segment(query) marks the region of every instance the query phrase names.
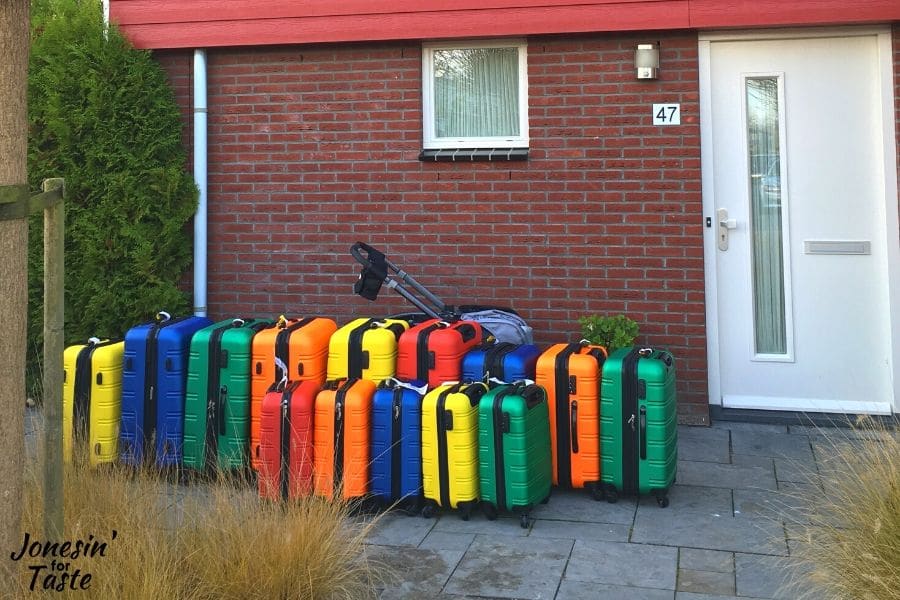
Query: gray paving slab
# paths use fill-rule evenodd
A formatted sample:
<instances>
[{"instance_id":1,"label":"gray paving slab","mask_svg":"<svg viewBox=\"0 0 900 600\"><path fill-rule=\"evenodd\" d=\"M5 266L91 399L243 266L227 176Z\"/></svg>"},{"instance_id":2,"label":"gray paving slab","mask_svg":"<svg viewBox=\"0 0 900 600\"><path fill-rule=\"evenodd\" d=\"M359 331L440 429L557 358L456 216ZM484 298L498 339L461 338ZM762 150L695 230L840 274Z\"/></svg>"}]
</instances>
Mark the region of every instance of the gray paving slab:
<instances>
[{"instance_id":1,"label":"gray paving slab","mask_svg":"<svg viewBox=\"0 0 900 600\"><path fill-rule=\"evenodd\" d=\"M549 502L543 505L537 505L531 512L532 518L571 521L601 523L614 523L630 525L633 521L636 504L636 500L629 498L620 498L618 502L612 504L605 501L596 501L584 490L554 490Z\"/></svg>"},{"instance_id":2,"label":"gray paving slab","mask_svg":"<svg viewBox=\"0 0 900 600\"><path fill-rule=\"evenodd\" d=\"M736 591L738 596L750 596L769 599L796 599L797 593L789 588L792 570L788 559L781 557L754 555L736 553L735 557L736 569Z\"/></svg>"},{"instance_id":3,"label":"gray paving slab","mask_svg":"<svg viewBox=\"0 0 900 600\"><path fill-rule=\"evenodd\" d=\"M476 534L470 533L457 533L438 530L431 530L419 545L419 548L435 550L453 550L466 551L474 539Z\"/></svg>"},{"instance_id":4,"label":"gray paving slab","mask_svg":"<svg viewBox=\"0 0 900 600\"><path fill-rule=\"evenodd\" d=\"M786 434L789 428L785 425L748 423L742 422L720 421L712 422L711 429L725 429L735 432L770 433L777 433Z\"/></svg>"},{"instance_id":5,"label":"gray paving slab","mask_svg":"<svg viewBox=\"0 0 900 600\"><path fill-rule=\"evenodd\" d=\"M528 533L529 529L522 529L518 518L503 516L493 521L489 520L479 512L475 512L468 521L464 521L454 514L446 514L439 517L433 530L457 533L499 535L525 537Z\"/></svg>"},{"instance_id":6,"label":"gray paving slab","mask_svg":"<svg viewBox=\"0 0 900 600\"><path fill-rule=\"evenodd\" d=\"M608 600L672 600L674 595L672 590L646 588L594 583L564 579L560 585L556 600L595 600L599 599Z\"/></svg>"},{"instance_id":7,"label":"gray paving slab","mask_svg":"<svg viewBox=\"0 0 900 600\"><path fill-rule=\"evenodd\" d=\"M697 513L685 512L680 514L657 508L641 505L638 510L631 538L632 542L735 552L785 555L787 550L783 528L780 522L768 519L735 518L730 512L720 513L718 517Z\"/></svg>"},{"instance_id":8,"label":"gray paving slab","mask_svg":"<svg viewBox=\"0 0 900 600\"><path fill-rule=\"evenodd\" d=\"M775 491L749 490L734 490L734 508L735 516L741 516L745 518L782 521L794 523L807 523L809 512L809 496L801 484L791 484L795 489Z\"/></svg>"},{"instance_id":9,"label":"gray paving slab","mask_svg":"<svg viewBox=\"0 0 900 600\"><path fill-rule=\"evenodd\" d=\"M628 586L675 590L677 565L677 548L642 544L606 542L592 542L577 540L565 572L565 579L570 580ZM641 566L638 568L623 568L624 565Z\"/></svg>"},{"instance_id":10,"label":"gray paving slab","mask_svg":"<svg viewBox=\"0 0 900 600\"><path fill-rule=\"evenodd\" d=\"M558 539L523 539L518 537L498 535L477 535L444 588L446 593L475 596L493 596L505 598L520 598L532 600L552 600L555 595L572 549L572 542Z\"/></svg>"},{"instance_id":11,"label":"gray paving slab","mask_svg":"<svg viewBox=\"0 0 900 600\"><path fill-rule=\"evenodd\" d=\"M746 596L739 597L730 595L726 596L718 595L712 595L689 592L682 592L680 591L675 593L675 600L762 600L762 599Z\"/></svg>"},{"instance_id":12,"label":"gray paving slab","mask_svg":"<svg viewBox=\"0 0 900 600\"><path fill-rule=\"evenodd\" d=\"M391 576L384 588L378 597L385 600L416 600L437 596L453 572L463 555L462 551L439 551L398 546L372 546L367 547L367 555L370 560L389 569Z\"/></svg>"},{"instance_id":13,"label":"gray paving slab","mask_svg":"<svg viewBox=\"0 0 900 600\"><path fill-rule=\"evenodd\" d=\"M744 454L770 457L775 458L788 458L813 461L813 456L809 438L801 435L792 435L777 433L768 433L760 431L747 430L743 431L731 431L732 449L735 454Z\"/></svg>"},{"instance_id":14,"label":"gray paving slab","mask_svg":"<svg viewBox=\"0 0 900 600\"><path fill-rule=\"evenodd\" d=\"M774 458L770 457L732 453L731 462L733 465L750 467L754 466L761 467L771 470L774 474Z\"/></svg>"},{"instance_id":15,"label":"gray paving slab","mask_svg":"<svg viewBox=\"0 0 900 600\"><path fill-rule=\"evenodd\" d=\"M681 460L715 462L726 463L730 462L730 434L729 430L691 427L679 427L678 448L678 455Z\"/></svg>"},{"instance_id":16,"label":"gray paving slab","mask_svg":"<svg viewBox=\"0 0 900 600\"><path fill-rule=\"evenodd\" d=\"M714 516L731 515L733 507L732 489L682 485L673 485L668 494L670 502L668 507L663 509L658 506L655 499L651 496L644 496L639 499L639 506L641 510L654 511L669 511L677 515L690 513L702 516Z\"/></svg>"},{"instance_id":17,"label":"gray paving slab","mask_svg":"<svg viewBox=\"0 0 900 600\"><path fill-rule=\"evenodd\" d=\"M776 477L777 481L797 482L804 483L814 481L818 476L818 468L815 460L801 460L785 458L775 458L774 461Z\"/></svg>"},{"instance_id":18,"label":"gray paving slab","mask_svg":"<svg viewBox=\"0 0 900 600\"><path fill-rule=\"evenodd\" d=\"M688 461L679 461L677 477L680 484L700 486L708 486L733 489L777 489L774 470L763 467L752 466L748 467L738 465Z\"/></svg>"},{"instance_id":19,"label":"gray paving slab","mask_svg":"<svg viewBox=\"0 0 900 600\"><path fill-rule=\"evenodd\" d=\"M583 540L606 541L627 542L630 532L630 525L603 523L590 523L571 521L537 519L533 523L529 537L552 538L559 538L571 540Z\"/></svg>"},{"instance_id":20,"label":"gray paving slab","mask_svg":"<svg viewBox=\"0 0 900 600\"><path fill-rule=\"evenodd\" d=\"M688 548L682 548L679 553L679 568L685 569L716 572L723 573L734 573L734 554L730 552L707 550Z\"/></svg>"},{"instance_id":21,"label":"gray paving slab","mask_svg":"<svg viewBox=\"0 0 900 600\"><path fill-rule=\"evenodd\" d=\"M387 513L382 515L375 525L367 540L370 544L385 546L418 546L425 538L434 526L436 521L414 516L408 516L401 513Z\"/></svg>"},{"instance_id":22,"label":"gray paving slab","mask_svg":"<svg viewBox=\"0 0 900 600\"><path fill-rule=\"evenodd\" d=\"M709 594L721 594L730 595L735 593L735 577L734 573L728 573L696 570L684 569L678 569L677 590Z\"/></svg>"}]
</instances>

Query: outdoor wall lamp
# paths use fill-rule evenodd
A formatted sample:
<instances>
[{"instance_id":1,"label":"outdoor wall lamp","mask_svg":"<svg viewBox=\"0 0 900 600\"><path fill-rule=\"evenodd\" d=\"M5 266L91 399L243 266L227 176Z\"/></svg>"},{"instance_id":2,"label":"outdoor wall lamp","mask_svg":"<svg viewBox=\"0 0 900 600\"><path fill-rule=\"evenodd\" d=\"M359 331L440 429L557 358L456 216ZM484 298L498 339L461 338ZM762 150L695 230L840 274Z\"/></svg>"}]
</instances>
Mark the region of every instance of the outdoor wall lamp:
<instances>
[{"instance_id":1,"label":"outdoor wall lamp","mask_svg":"<svg viewBox=\"0 0 900 600\"><path fill-rule=\"evenodd\" d=\"M646 44L638 44L635 51L635 66L637 79L657 79L659 67L659 47L658 43L648 43Z\"/></svg>"}]
</instances>

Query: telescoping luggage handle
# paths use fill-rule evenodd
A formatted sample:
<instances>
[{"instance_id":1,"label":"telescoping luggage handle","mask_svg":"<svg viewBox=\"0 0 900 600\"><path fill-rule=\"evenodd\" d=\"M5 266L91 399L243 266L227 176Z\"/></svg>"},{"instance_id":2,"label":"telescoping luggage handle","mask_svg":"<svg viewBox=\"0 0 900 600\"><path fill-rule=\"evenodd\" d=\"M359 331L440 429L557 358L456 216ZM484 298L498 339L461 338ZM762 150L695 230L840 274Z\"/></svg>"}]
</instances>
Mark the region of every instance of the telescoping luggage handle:
<instances>
[{"instance_id":1,"label":"telescoping luggage handle","mask_svg":"<svg viewBox=\"0 0 900 600\"><path fill-rule=\"evenodd\" d=\"M409 274L386 258L384 254L371 246L362 242L357 242L350 249L351 254L363 267L358 279L354 286L355 293L369 300L375 300L383 283L393 289L431 318L442 319L448 318L452 313L449 306L419 283ZM399 282L391 277L388 270L393 271L400 280L414 289L428 300L438 310L434 309L403 287Z\"/></svg>"}]
</instances>

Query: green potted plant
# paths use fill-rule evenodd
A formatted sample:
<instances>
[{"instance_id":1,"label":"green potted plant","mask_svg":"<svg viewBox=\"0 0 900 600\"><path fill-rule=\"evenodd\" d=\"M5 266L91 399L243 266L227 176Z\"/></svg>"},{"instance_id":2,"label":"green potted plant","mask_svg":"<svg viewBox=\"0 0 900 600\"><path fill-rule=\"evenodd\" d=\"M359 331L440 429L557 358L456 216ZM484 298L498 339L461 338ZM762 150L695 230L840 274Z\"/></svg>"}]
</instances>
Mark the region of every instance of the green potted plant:
<instances>
[{"instance_id":1,"label":"green potted plant","mask_svg":"<svg viewBox=\"0 0 900 600\"><path fill-rule=\"evenodd\" d=\"M579 317L578 321L582 329L582 337L592 343L602 345L611 353L618 348L633 346L639 331L638 323L624 315L603 316L597 315Z\"/></svg>"}]
</instances>

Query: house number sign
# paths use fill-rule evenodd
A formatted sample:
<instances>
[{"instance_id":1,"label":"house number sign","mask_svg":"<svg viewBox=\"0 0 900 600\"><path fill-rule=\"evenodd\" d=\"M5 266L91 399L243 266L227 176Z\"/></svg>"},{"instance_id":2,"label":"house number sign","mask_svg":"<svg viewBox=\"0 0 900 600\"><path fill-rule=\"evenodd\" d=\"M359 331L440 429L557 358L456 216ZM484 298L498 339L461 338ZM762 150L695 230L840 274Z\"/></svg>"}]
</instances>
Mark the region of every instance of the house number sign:
<instances>
[{"instance_id":1,"label":"house number sign","mask_svg":"<svg viewBox=\"0 0 900 600\"><path fill-rule=\"evenodd\" d=\"M653 124L661 126L676 125L680 125L681 121L680 104L652 104Z\"/></svg>"}]
</instances>

